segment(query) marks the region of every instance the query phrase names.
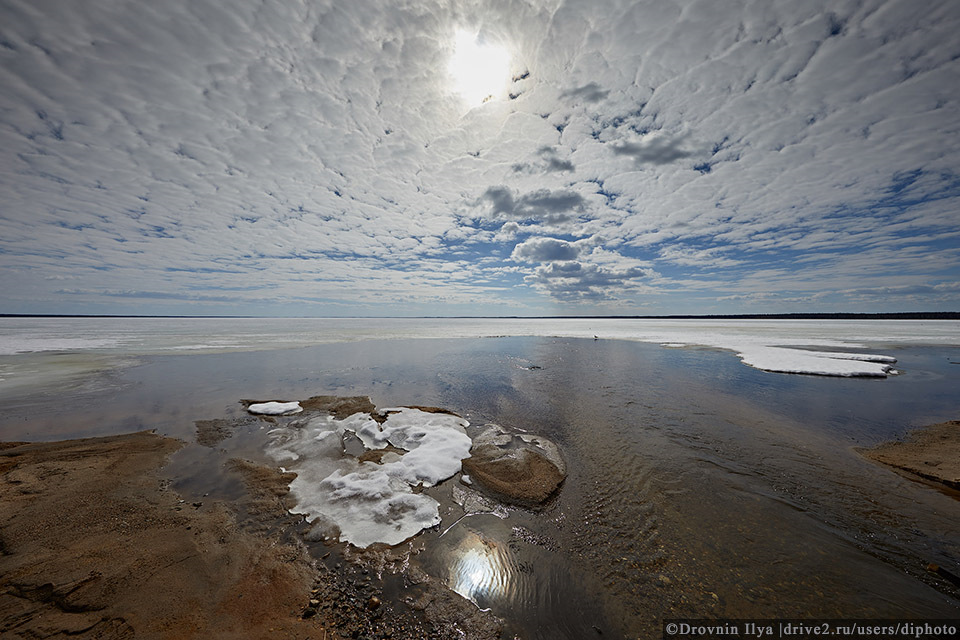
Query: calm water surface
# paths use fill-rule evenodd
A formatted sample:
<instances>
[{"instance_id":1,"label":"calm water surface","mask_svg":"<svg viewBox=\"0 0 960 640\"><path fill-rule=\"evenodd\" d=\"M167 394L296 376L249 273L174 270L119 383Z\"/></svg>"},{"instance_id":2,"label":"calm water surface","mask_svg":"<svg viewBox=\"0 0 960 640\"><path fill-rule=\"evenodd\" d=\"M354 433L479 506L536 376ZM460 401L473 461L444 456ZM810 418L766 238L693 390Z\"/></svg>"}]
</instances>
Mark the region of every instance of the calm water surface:
<instances>
[{"instance_id":1,"label":"calm water surface","mask_svg":"<svg viewBox=\"0 0 960 640\"><path fill-rule=\"evenodd\" d=\"M508 622L509 631L525 638L657 637L664 617L960 617L960 593L924 569L931 561L960 574L960 499L863 460L854 449L902 435L908 428L959 417L960 348L889 345L904 374L879 381L770 374L746 367L731 353L699 348L674 349L623 341L524 337L444 340L372 341L252 353L142 357L71 385L47 386L3 399L0 437L6 440L60 439L151 428L193 442L196 420L243 415L238 399L303 399L315 394L369 395L379 407L401 404L440 405L461 413L478 428L489 422L545 435L560 445L570 471L561 493L540 512L511 508L506 518L484 514L465 517L454 501L455 480L429 490L442 504L443 525L415 539L425 550L412 561ZM224 455L257 455L266 433L253 426L221 444L226 454L194 445L184 449L170 466L184 490L230 493L233 481L216 470Z\"/></svg>"}]
</instances>

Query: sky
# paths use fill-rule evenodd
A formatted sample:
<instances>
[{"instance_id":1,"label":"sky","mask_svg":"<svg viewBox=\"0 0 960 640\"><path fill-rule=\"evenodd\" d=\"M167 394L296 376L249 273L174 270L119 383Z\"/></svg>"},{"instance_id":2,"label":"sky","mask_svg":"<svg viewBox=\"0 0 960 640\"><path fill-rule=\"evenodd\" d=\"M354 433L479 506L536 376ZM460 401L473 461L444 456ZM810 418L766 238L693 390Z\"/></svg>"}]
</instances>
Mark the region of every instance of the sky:
<instances>
[{"instance_id":1,"label":"sky","mask_svg":"<svg viewBox=\"0 0 960 640\"><path fill-rule=\"evenodd\" d=\"M519 0L163 0L0 0L0 313L249 315L294 316L623 315L960 310L960 1ZM473 56L480 65L465 71L458 61Z\"/></svg>"}]
</instances>

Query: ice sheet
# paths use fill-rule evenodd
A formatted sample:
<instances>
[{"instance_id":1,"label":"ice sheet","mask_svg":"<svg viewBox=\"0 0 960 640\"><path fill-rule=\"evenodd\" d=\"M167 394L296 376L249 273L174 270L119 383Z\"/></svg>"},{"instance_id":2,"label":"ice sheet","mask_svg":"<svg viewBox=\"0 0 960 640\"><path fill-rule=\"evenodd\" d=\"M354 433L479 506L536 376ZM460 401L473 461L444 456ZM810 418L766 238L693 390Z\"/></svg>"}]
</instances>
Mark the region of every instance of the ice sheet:
<instances>
[{"instance_id":1,"label":"ice sheet","mask_svg":"<svg viewBox=\"0 0 960 640\"><path fill-rule=\"evenodd\" d=\"M753 345L741 349L738 355L745 364L767 371L779 373L792 373L847 377L885 377L893 372L893 365L897 359L887 356L816 351L810 351L801 349L762 345Z\"/></svg>"},{"instance_id":2,"label":"ice sheet","mask_svg":"<svg viewBox=\"0 0 960 640\"><path fill-rule=\"evenodd\" d=\"M800 353L763 352L768 348L802 347L807 350L836 351L887 348L891 345L960 345L960 321L884 320L720 320L708 319L554 318L455 319L357 318L277 319L211 318L0 318L0 355L36 351L96 352L114 357L170 353L203 353L221 351L251 351L368 340L526 336L628 340L658 343L668 347L701 346L723 349L745 354L744 363L769 370L830 375L885 375L881 367L826 364Z\"/></svg>"},{"instance_id":3,"label":"ice sheet","mask_svg":"<svg viewBox=\"0 0 960 640\"><path fill-rule=\"evenodd\" d=\"M289 486L296 503L295 511L303 514L329 537L336 536L362 549L374 543L399 544L423 529L440 524L438 502L424 493L414 493L413 487L434 485L458 472L473 443L465 432L467 421L455 416L402 408L392 411L382 426L367 413L358 413L341 420L328 416L314 418L305 423L296 421L270 431L271 442L266 453L298 476ZM363 462L344 453L342 439L346 432L354 432L367 449L380 449L389 444L407 452L402 455L388 453L381 458L382 464Z\"/></svg>"}]
</instances>

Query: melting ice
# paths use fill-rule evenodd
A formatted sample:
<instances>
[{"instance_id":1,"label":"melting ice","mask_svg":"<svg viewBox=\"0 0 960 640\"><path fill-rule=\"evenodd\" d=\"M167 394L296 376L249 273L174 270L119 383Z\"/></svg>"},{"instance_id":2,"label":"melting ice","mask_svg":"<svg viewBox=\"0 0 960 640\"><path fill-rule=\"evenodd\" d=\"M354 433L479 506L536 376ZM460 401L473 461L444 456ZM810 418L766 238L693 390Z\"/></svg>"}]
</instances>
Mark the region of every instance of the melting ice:
<instances>
[{"instance_id":1,"label":"melting ice","mask_svg":"<svg viewBox=\"0 0 960 640\"><path fill-rule=\"evenodd\" d=\"M341 420L327 415L293 423L270 431L271 442L266 452L277 462L298 475L289 487L297 505L295 511L305 514L319 534L332 537L338 529L340 539L362 548L375 543L398 544L422 530L440 523L439 502L424 494L412 492L415 485L432 486L461 471L461 460L469 456L471 441L464 431L469 422L457 416L408 408L383 410L389 417L381 424L367 413L357 413ZM348 432L354 433L368 450L382 450L389 445L403 452L388 451L380 455L380 464L343 455L342 437Z\"/></svg>"},{"instance_id":2,"label":"melting ice","mask_svg":"<svg viewBox=\"0 0 960 640\"><path fill-rule=\"evenodd\" d=\"M288 415L302 412L302 408L297 401L291 402L278 402L272 401L270 402L250 404L247 408L249 413L261 415Z\"/></svg>"}]
</instances>

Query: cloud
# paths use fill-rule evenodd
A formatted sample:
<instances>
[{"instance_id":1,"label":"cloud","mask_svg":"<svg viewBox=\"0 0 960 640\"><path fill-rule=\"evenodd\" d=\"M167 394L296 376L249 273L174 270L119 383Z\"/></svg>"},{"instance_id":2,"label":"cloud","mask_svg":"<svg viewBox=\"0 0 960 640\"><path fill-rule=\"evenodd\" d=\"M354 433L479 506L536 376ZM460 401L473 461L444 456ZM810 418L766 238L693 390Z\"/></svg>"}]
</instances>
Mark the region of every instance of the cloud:
<instances>
[{"instance_id":1,"label":"cloud","mask_svg":"<svg viewBox=\"0 0 960 640\"><path fill-rule=\"evenodd\" d=\"M545 146L539 149L537 153L538 157L534 162L524 162L514 164L512 168L514 172L520 173L561 172L573 172L575 168L574 164L569 160L560 157L555 147Z\"/></svg>"},{"instance_id":2,"label":"cloud","mask_svg":"<svg viewBox=\"0 0 960 640\"><path fill-rule=\"evenodd\" d=\"M386 6L373 0L296 4L201 0L136 3L5 0L0 11L0 272L5 311L96 312L190 310L251 313L466 314L490 307L548 312L554 301L603 300L620 305L658 304L660 311L732 312L751 295L781 293L764 299L771 311L788 299L836 308L882 305L886 287L915 288L910 295L886 295L887 304L960 307L960 293L941 286L960 279L956 212L960 207L960 134L959 7L951 1L769 2L762 11L732 0L657 2L519 0L508 5L417 0ZM456 31L466 24L511 51L514 98L466 109L446 73Z\"/></svg>"},{"instance_id":3,"label":"cloud","mask_svg":"<svg viewBox=\"0 0 960 640\"><path fill-rule=\"evenodd\" d=\"M743 263L743 261L729 258L722 255L725 249L715 247L711 248L699 249L691 247L670 245L662 247L659 252L659 259L673 264L687 266L696 266L704 268L712 268L729 267Z\"/></svg>"},{"instance_id":4,"label":"cloud","mask_svg":"<svg viewBox=\"0 0 960 640\"><path fill-rule=\"evenodd\" d=\"M663 165L672 163L690 157L693 153L683 148L685 140L682 138L672 139L650 136L649 138L636 142L624 142L611 145L615 155L632 157L637 165L651 164L656 165Z\"/></svg>"},{"instance_id":5,"label":"cloud","mask_svg":"<svg viewBox=\"0 0 960 640\"><path fill-rule=\"evenodd\" d=\"M586 203L584 197L574 191L541 189L518 196L509 188L501 185L486 189L482 197L490 206L491 213L496 216L500 215L538 221L548 225L558 225L573 220L575 215L584 211Z\"/></svg>"},{"instance_id":6,"label":"cloud","mask_svg":"<svg viewBox=\"0 0 960 640\"><path fill-rule=\"evenodd\" d=\"M545 237L535 237L515 246L511 258L516 261L540 262L567 261L576 259L580 253L580 247L573 243L560 239Z\"/></svg>"},{"instance_id":7,"label":"cloud","mask_svg":"<svg viewBox=\"0 0 960 640\"><path fill-rule=\"evenodd\" d=\"M506 242L512 240L522 232L522 227L516 222L511 221L503 224L494 236L494 240L500 242Z\"/></svg>"},{"instance_id":8,"label":"cloud","mask_svg":"<svg viewBox=\"0 0 960 640\"><path fill-rule=\"evenodd\" d=\"M587 264L575 262L555 262L537 267L532 274L525 278L526 282L555 298L566 301L587 300L613 300L639 288L642 280L649 278L652 274L649 270L636 267L618 268L605 267L597 264Z\"/></svg>"},{"instance_id":9,"label":"cloud","mask_svg":"<svg viewBox=\"0 0 960 640\"><path fill-rule=\"evenodd\" d=\"M562 98L570 98L582 100L591 103L596 103L605 99L611 91L605 90L595 82L590 82L582 86L564 91L560 94Z\"/></svg>"}]
</instances>

